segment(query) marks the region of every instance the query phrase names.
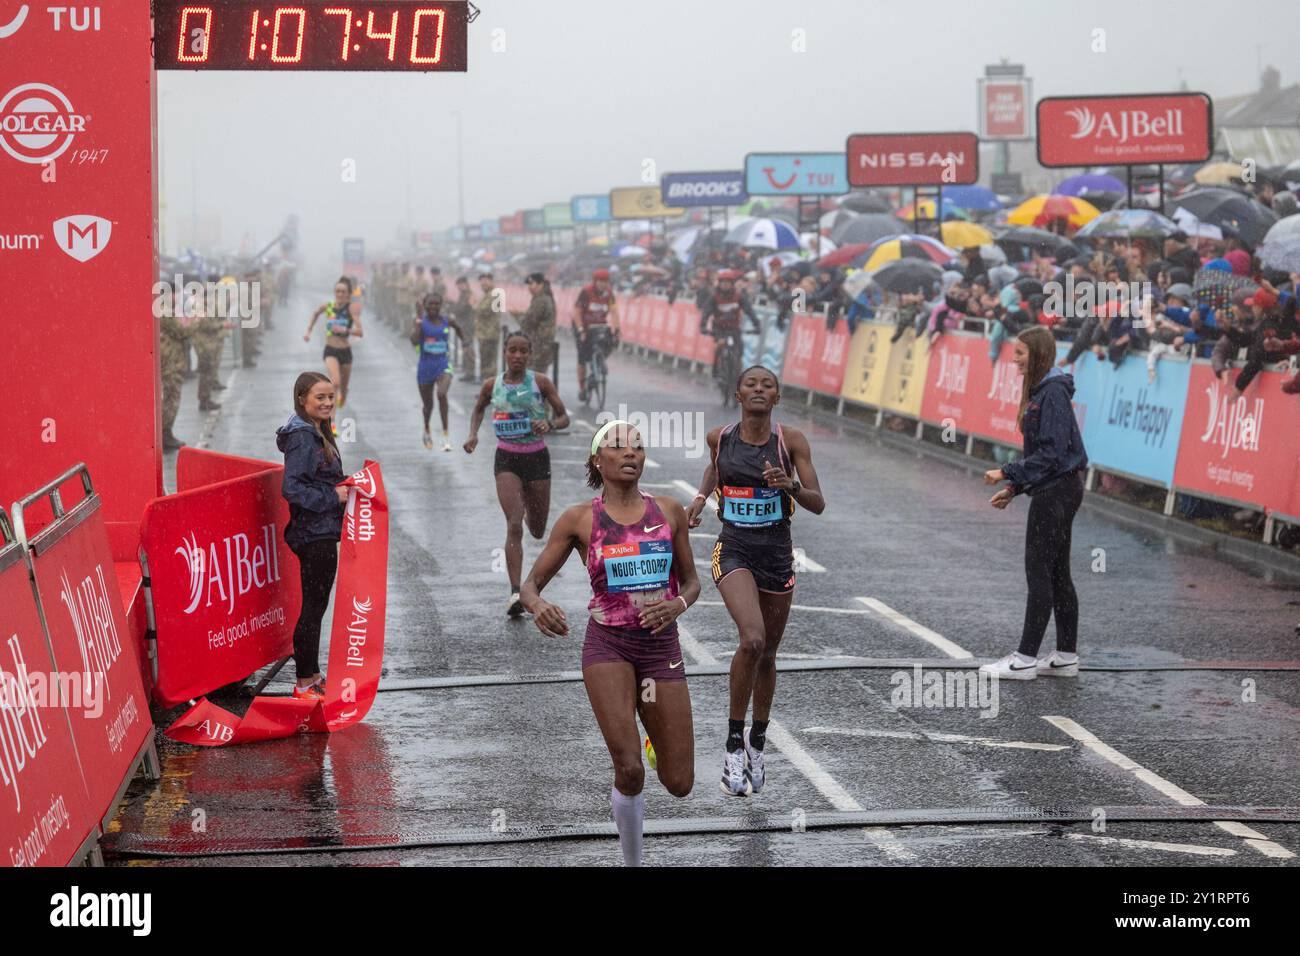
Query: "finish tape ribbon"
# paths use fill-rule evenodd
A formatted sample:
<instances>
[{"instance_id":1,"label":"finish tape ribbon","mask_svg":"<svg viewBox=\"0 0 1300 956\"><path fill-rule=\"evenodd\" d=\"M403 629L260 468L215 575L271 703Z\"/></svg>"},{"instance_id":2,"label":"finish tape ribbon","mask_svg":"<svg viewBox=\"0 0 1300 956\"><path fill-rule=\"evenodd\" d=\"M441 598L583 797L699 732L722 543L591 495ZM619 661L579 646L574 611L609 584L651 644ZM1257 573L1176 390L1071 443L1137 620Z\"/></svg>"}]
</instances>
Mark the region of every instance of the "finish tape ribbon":
<instances>
[{"instance_id":1,"label":"finish tape ribbon","mask_svg":"<svg viewBox=\"0 0 1300 956\"><path fill-rule=\"evenodd\" d=\"M342 531L324 699L301 700L290 697L256 696L242 718L202 698L165 730L170 738L198 746L220 746L284 738L301 733L335 732L362 720L373 704L382 670L389 534L389 513L380 465L367 459L362 469L341 483L349 489Z\"/></svg>"}]
</instances>

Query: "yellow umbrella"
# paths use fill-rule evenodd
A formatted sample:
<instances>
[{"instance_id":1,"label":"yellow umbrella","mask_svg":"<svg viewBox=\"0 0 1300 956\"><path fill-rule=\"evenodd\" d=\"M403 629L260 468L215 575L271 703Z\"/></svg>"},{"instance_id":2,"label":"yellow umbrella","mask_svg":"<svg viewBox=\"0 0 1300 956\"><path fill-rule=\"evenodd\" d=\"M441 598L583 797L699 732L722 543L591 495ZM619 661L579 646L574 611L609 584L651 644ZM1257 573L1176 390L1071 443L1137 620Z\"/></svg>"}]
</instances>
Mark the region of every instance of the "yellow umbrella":
<instances>
[{"instance_id":1,"label":"yellow umbrella","mask_svg":"<svg viewBox=\"0 0 1300 956\"><path fill-rule=\"evenodd\" d=\"M1075 197L1051 194L1040 194L1026 200L1008 214L1007 221L1013 224L1041 227L1057 219L1065 219L1071 228L1078 228L1100 215L1100 210L1085 200Z\"/></svg>"},{"instance_id":2,"label":"yellow umbrella","mask_svg":"<svg viewBox=\"0 0 1300 956\"><path fill-rule=\"evenodd\" d=\"M604 247L610 244L609 238L605 236L596 236L588 239L586 244L593 246Z\"/></svg>"},{"instance_id":3,"label":"yellow umbrella","mask_svg":"<svg viewBox=\"0 0 1300 956\"><path fill-rule=\"evenodd\" d=\"M1242 183L1242 169L1239 164L1228 162L1218 162L1206 165L1197 171L1194 176L1196 182L1203 185L1225 185L1231 183Z\"/></svg>"},{"instance_id":4,"label":"yellow umbrella","mask_svg":"<svg viewBox=\"0 0 1300 956\"><path fill-rule=\"evenodd\" d=\"M988 244L994 242L994 236L989 230L975 223L959 221L949 221L941 223L941 234L943 242L948 246L959 249Z\"/></svg>"},{"instance_id":5,"label":"yellow umbrella","mask_svg":"<svg viewBox=\"0 0 1300 956\"><path fill-rule=\"evenodd\" d=\"M925 237L912 237L882 241L871 253L862 266L865 271L872 272L891 261L906 257L911 258L922 258L938 264L942 264L957 257L958 253L935 240Z\"/></svg>"}]
</instances>

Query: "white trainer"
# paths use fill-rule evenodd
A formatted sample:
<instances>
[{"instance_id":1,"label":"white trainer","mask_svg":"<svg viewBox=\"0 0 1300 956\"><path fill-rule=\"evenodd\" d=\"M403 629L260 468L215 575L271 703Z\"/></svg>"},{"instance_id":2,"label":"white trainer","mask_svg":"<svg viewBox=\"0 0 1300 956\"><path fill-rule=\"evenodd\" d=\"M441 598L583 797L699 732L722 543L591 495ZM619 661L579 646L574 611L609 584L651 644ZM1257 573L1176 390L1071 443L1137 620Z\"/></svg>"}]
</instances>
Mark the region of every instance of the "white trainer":
<instances>
[{"instance_id":1,"label":"white trainer","mask_svg":"<svg viewBox=\"0 0 1300 956\"><path fill-rule=\"evenodd\" d=\"M1036 659L1014 652L993 663L981 666L980 671L994 676L1000 679L1023 680L1030 680L1035 679L1038 673L1038 663Z\"/></svg>"},{"instance_id":2,"label":"white trainer","mask_svg":"<svg viewBox=\"0 0 1300 956\"><path fill-rule=\"evenodd\" d=\"M733 796L748 796L752 791L752 784L749 770L746 765L747 757L745 749L741 748L733 752L727 751L720 786L722 793Z\"/></svg>"},{"instance_id":3,"label":"white trainer","mask_svg":"<svg viewBox=\"0 0 1300 956\"><path fill-rule=\"evenodd\" d=\"M1050 677L1077 677L1079 670L1079 660L1077 654L1066 656L1058 651L1053 651L1049 656L1037 660L1036 669L1039 676Z\"/></svg>"},{"instance_id":4,"label":"white trainer","mask_svg":"<svg viewBox=\"0 0 1300 956\"><path fill-rule=\"evenodd\" d=\"M744 749L746 754L753 793L758 793L762 788L765 781L764 758L763 751L752 748L750 742L750 728L747 727L744 732Z\"/></svg>"}]
</instances>

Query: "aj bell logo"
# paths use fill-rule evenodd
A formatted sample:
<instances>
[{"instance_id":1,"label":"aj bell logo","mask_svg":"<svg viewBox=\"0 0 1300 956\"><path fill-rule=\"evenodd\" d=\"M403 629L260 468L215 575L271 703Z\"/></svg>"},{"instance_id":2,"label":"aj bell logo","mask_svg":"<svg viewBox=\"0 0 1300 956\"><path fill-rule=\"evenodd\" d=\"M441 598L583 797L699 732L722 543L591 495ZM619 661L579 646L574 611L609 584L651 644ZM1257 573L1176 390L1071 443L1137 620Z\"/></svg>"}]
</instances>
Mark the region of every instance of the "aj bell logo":
<instances>
[{"instance_id":1,"label":"aj bell logo","mask_svg":"<svg viewBox=\"0 0 1300 956\"><path fill-rule=\"evenodd\" d=\"M275 541L275 526L272 522L259 528L261 541L253 544L247 534L241 532L211 543L206 550L198 544L196 535L192 534L173 552L184 560L187 572L189 602L183 613L193 614L202 603L204 607L212 606L214 593L231 614L234 610L235 599L247 593L255 587L260 589L280 579Z\"/></svg>"},{"instance_id":2,"label":"aj bell logo","mask_svg":"<svg viewBox=\"0 0 1300 956\"><path fill-rule=\"evenodd\" d=\"M53 226L54 238L60 249L73 259L83 263L95 257L106 248L112 233L112 222L106 219L95 215L83 214L65 217L54 222Z\"/></svg>"},{"instance_id":3,"label":"aj bell logo","mask_svg":"<svg viewBox=\"0 0 1300 956\"><path fill-rule=\"evenodd\" d=\"M1153 115L1147 110L1104 111L1096 115L1088 107L1068 109L1065 113L1075 121L1076 131L1070 135L1072 139L1081 139L1089 137L1112 139L1121 144L1126 143L1132 138L1180 136L1184 135L1182 110L1168 109L1162 114Z\"/></svg>"},{"instance_id":4,"label":"aj bell logo","mask_svg":"<svg viewBox=\"0 0 1300 956\"><path fill-rule=\"evenodd\" d=\"M85 131L89 116L78 113L64 94L53 86L40 83L28 83L15 87L0 99L0 147L19 162L40 165L58 158L71 146L76 135ZM17 29L12 22L7 28Z\"/></svg>"},{"instance_id":5,"label":"aj bell logo","mask_svg":"<svg viewBox=\"0 0 1300 956\"><path fill-rule=\"evenodd\" d=\"M27 17L30 8L24 4L19 9L14 18L7 24L0 27L0 40L13 35L21 28Z\"/></svg>"}]
</instances>

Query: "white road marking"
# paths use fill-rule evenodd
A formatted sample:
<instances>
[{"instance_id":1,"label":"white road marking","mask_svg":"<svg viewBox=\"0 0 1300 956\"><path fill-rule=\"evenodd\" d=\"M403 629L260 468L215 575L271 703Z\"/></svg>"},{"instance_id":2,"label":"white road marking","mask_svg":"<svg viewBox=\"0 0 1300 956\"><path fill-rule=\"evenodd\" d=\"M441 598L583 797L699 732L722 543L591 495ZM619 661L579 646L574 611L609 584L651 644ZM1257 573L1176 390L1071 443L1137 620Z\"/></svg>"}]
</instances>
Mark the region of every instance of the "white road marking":
<instances>
[{"instance_id":1,"label":"white road marking","mask_svg":"<svg viewBox=\"0 0 1300 956\"><path fill-rule=\"evenodd\" d=\"M596 432L597 428L585 420L576 418L570 420L575 424L583 428L592 433Z\"/></svg>"},{"instance_id":2,"label":"white road marking","mask_svg":"<svg viewBox=\"0 0 1300 956\"><path fill-rule=\"evenodd\" d=\"M1232 849L1200 845L1171 843L1112 837L1092 834L1068 833L1066 838L1077 841L1085 841L1103 844L1122 846L1127 848L1189 854L1204 856L1218 856L1223 857L1236 855L1237 851Z\"/></svg>"},{"instance_id":3,"label":"white road marking","mask_svg":"<svg viewBox=\"0 0 1300 956\"><path fill-rule=\"evenodd\" d=\"M826 568L811 558L800 548L795 548L795 571L805 571L815 573L826 573Z\"/></svg>"},{"instance_id":4,"label":"white road marking","mask_svg":"<svg viewBox=\"0 0 1300 956\"><path fill-rule=\"evenodd\" d=\"M871 615L871 611L848 608L839 608L823 606L811 606L796 604L792 604L790 609L795 610L835 614L858 615ZM697 600L694 606L725 607L725 603L721 601Z\"/></svg>"},{"instance_id":5,"label":"white road marking","mask_svg":"<svg viewBox=\"0 0 1300 956\"><path fill-rule=\"evenodd\" d=\"M645 467L652 468L659 468L662 466L658 462L648 456L646 456L644 464L645 464Z\"/></svg>"},{"instance_id":6,"label":"white road marking","mask_svg":"<svg viewBox=\"0 0 1300 956\"><path fill-rule=\"evenodd\" d=\"M778 721L771 719L768 724L767 740L784 754L790 761L838 811L860 811L865 809L800 746ZM888 856L899 861L915 860L916 856L900 844L889 830L882 828L865 828L864 833ZM679 645L700 664L717 665L718 661L685 627L678 625Z\"/></svg>"},{"instance_id":7,"label":"white road marking","mask_svg":"<svg viewBox=\"0 0 1300 956\"><path fill-rule=\"evenodd\" d=\"M996 748L1023 749L1055 752L1071 749L1069 745L1059 745L1043 743L1016 741L1000 741L991 738L925 731L916 732L815 726L802 729L806 733L833 734L845 736L921 740L939 743L967 743Z\"/></svg>"},{"instance_id":8,"label":"white road marking","mask_svg":"<svg viewBox=\"0 0 1300 956\"><path fill-rule=\"evenodd\" d=\"M1179 804L1185 806L1205 806L1205 802L1137 763L1100 740L1092 733L1068 717L1044 715L1042 718L1122 770L1133 774L1135 778ZM1213 821L1216 826L1228 833L1243 839L1251 848L1268 857L1279 859L1294 858L1294 853L1269 840L1262 834L1238 821Z\"/></svg>"},{"instance_id":9,"label":"white road marking","mask_svg":"<svg viewBox=\"0 0 1300 956\"><path fill-rule=\"evenodd\" d=\"M930 629L921 625L875 598L858 596L854 599L863 604L885 618L911 632L954 659L970 659L974 656L968 651Z\"/></svg>"},{"instance_id":10,"label":"white road marking","mask_svg":"<svg viewBox=\"0 0 1300 956\"><path fill-rule=\"evenodd\" d=\"M638 485L642 488L646 488L664 490L670 490L676 488L672 483L661 483L639 482Z\"/></svg>"},{"instance_id":11,"label":"white road marking","mask_svg":"<svg viewBox=\"0 0 1300 956\"><path fill-rule=\"evenodd\" d=\"M674 479L673 484L679 489L689 496L690 499L693 499L697 492L697 487L693 486L684 480L678 479Z\"/></svg>"}]
</instances>

